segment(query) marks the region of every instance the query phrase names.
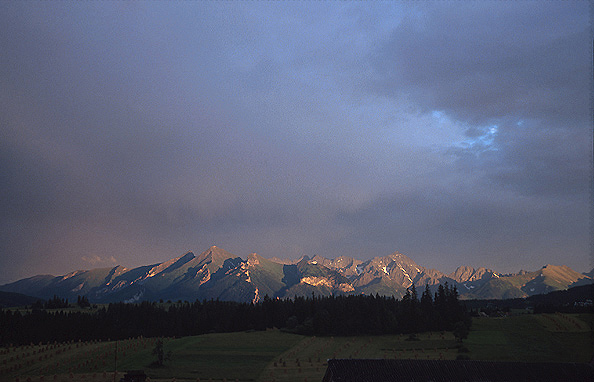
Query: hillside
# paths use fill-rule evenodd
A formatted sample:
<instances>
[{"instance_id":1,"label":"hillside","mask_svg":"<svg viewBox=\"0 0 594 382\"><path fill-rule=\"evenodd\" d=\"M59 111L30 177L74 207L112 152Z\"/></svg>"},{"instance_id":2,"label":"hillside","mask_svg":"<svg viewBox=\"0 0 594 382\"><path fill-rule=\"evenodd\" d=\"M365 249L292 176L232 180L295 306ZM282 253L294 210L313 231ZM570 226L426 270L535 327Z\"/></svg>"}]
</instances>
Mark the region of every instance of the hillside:
<instances>
[{"instance_id":1,"label":"hillside","mask_svg":"<svg viewBox=\"0 0 594 382\"><path fill-rule=\"evenodd\" d=\"M32 304L38 300L36 297L34 297L18 293L8 292L0 292L0 309L4 308L20 306L28 305Z\"/></svg>"}]
</instances>

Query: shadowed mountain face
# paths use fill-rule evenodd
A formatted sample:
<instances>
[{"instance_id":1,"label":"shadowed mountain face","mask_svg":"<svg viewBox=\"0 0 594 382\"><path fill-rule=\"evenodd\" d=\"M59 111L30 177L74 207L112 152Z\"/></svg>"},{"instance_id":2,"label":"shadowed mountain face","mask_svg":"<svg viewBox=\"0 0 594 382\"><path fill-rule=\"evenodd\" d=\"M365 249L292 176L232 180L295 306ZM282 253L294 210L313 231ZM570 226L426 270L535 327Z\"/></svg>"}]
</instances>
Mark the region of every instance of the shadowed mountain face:
<instances>
[{"instance_id":1,"label":"shadowed mountain face","mask_svg":"<svg viewBox=\"0 0 594 382\"><path fill-rule=\"evenodd\" d=\"M558 290L564 290L572 287L589 284L594 282L591 276L579 273L564 265L559 266L555 265L546 265L539 270L532 272L522 271L516 274L502 276L487 269L480 277L480 279L472 279L472 275L467 281L461 280L458 282L463 286L459 288L461 295L467 298L487 299L492 298L500 299L521 297L525 297L534 295L547 293Z\"/></svg>"},{"instance_id":2,"label":"shadowed mountain face","mask_svg":"<svg viewBox=\"0 0 594 382\"><path fill-rule=\"evenodd\" d=\"M246 302L258 302L266 296L273 298L283 298L299 296L350 294L375 294L402 297L411 286L415 285L419 293L427 286L433 290L440 284L446 283L456 286L462 298L500 298L525 297L594 282L591 274L581 274L565 266L547 265L537 271L531 272L522 271L511 275L500 275L486 268L475 269L463 265L450 275L418 265L405 255L396 252L387 256L374 258L365 262L347 257L328 259L317 255L311 259L306 256L295 262L282 262L266 259L254 253L244 260L214 245L196 257L191 251L184 255L161 263L129 269L120 266L82 271L75 271L63 276L39 275L1 286L0 291L19 293L46 299L55 295L73 300L79 295L85 295L93 302L135 301L164 299L191 301L209 299Z\"/></svg>"}]
</instances>

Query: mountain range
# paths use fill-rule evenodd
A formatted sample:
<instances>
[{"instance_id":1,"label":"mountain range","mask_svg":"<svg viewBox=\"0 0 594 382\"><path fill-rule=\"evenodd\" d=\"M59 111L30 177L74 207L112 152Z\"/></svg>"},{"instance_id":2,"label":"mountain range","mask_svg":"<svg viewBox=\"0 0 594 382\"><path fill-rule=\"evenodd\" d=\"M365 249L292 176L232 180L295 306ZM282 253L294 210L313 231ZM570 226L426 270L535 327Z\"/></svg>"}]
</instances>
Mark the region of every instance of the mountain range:
<instances>
[{"instance_id":1,"label":"mountain range","mask_svg":"<svg viewBox=\"0 0 594 382\"><path fill-rule=\"evenodd\" d=\"M410 258L398 252L364 261L342 256L334 259L328 259L317 255L311 258L307 256L295 261L263 258L255 253L249 254L245 260L213 245L197 256L191 252L165 262L128 269L121 266L75 271L62 276L39 275L0 286L0 292L18 293L44 299L56 296L73 300L80 296L85 296L94 303L125 301L185 300L189 301L217 299L225 301L258 302L266 296L273 298L283 298L299 296L343 294L369 294L392 295L399 298L405 294L407 289L414 285L419 295L427 285L434 291L440 284L456 285L462 299L503 299L530 296L587 284L594 283L594 270L586 274L579 273L564 265L547 265L533 272L523 271L513 274L502 275L485 268L458 267L453 273L448 274L418 265Z\"/></svg>"}]
</instances>

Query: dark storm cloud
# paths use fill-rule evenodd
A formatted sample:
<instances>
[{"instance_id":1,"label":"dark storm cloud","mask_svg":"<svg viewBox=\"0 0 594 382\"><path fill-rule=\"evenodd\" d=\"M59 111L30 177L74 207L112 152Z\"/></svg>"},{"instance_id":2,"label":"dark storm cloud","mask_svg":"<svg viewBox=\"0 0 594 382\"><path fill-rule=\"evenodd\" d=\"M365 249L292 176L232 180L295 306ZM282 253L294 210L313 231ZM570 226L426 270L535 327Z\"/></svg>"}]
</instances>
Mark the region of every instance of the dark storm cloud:
<instances>
[{"instance_id":1,"label":"dark storm cloud","mask_svg":"<svg viewBox=\"0 0 594 382\"><path fill-rule=\"evenodd\" d=\"M314 157L284 143L274 145L275 138L260 121L250 102L264 81L279 70L256 65L248 70L266 78L252 78L249 85L235 71L245 57L227 59L230 44L259 44L249 14L229 6L163 7L158 15L142 6L137 9L91 5L50 5L4 4L3 25L12 33L3 33L1 42L6 53L2 69L3 156L3 236L2 247L4 268L20 275L45 272L57 273L75 267L89 266L79 260L114 257L128 266L163 260L189 249L200 250L214 243L245 254L242 240L251 251L260 250L252 236L284 228L290 220L306 224L316 216L304 216L304 204L324 210L312 194L315 183L336 165L314 163L326 155ZM290 91L280 88L279 99ZM266 235L270 241L284 241Z\"/></svg>"},{"instance_id":2,"label":"dark storm cloud","mask_svg":"<svg viewBox=\"0 0 594 382\"><path fill-rule=\"evenodd\" d=\"M491 164L489 160L484 164L488 178L504 188L511 187L525 195L544 195L552 198L567 199L577 198L585 201L589 192L591 165L589 159L591 151L591 136L586 129L579 130L574 128L562 129L555 127L551 128L546 126L525 126L521 128L515 127L501 128L499 136L495 143L500 149L493 156L500 156L500 162Z\"/></svg>"},{"instance_id":3,"label":"dark storm cloud","mask_svg":"<svg viewBox=\"0 0 594 382\"><path fill-rule=\"evenodd\" d=\"M336 218L350 233L342 245L356 247L362 242L370 243L360 251L389 252L396 242L400 251L409 255L420 264L429 264L433 267L446 271L453 271L456 265L464 264L476 267L483 266L502 271L532 268L552 262L563 262L577 267L579 263L574 255L578 253L587 254L589 243L584 239L588 234L588 226L582 223L588 219L588 211L580 201L559 202L540 198L532 198L491 192L487 187L452 191L436 188L413 194L405 194L376 200L373 204L358 210L339 214Z\"/></svg>"},{"instance_id":4,"label":"dark storm cloud","mask_svg":"<svg viewBox=\"0 0 594 382\"><path fill-rule=\"evenodd\" d=\"M559 2L514 2L503 5L496 1L454 3L448 2L416 4L376 54L377 90L386 94L412 97L415 103L425 110L443 110L462 120L480 124L511 116L583 123L589 123L589 82L584 76L591 71L591 46L588 3L579 1Z\"/></svg>"},{"instance_id":5,"label":"dark storm cloud","mask_svg":"<svg viewBox=\"0 0 594 382\"><path fill-rule=\"evenodd\" d=\"M467 131L468 140L447 150L447 155L454 157L458 172L474 177L483 184L492 188L492 192L505 191L513 191L522 195L538 197L542 196L557 200L576 199L584 201L588 198L591 172L590 158L591 148L591 135L587 129L553 127L542 121L525 121L520 124L501 124L482 129L472 128Z\"/></svg>"},{"instance_id":6,"label":"dark storm cloud","mask_svg":"<svg viewBox=\"0 0 594 382\"><path fill-rule=\"evenodd\" d=\"M444 151L455 158L455 168L461 178L471 179L487 188L485 192L493 198L500 197L500 192L547 198L547 205L551 208L568 200L578 201L586 208L591 178L591 113L589 101L592 53L588 3L579 2L517 2L502 4L498 2L442 3L422 3L410 11L386 42L377 51L374 59L376 71L375 90L399 100L405 99L425 112L436 111L465 126L465 138ZM587 220L582 216L579 224L588 225ZM461 215L459 221L469 221Z\"/></svg>"},{"instance_id":7,"label":"dark storm cloud","mask_svg":"<svg viewBox=\"0 0 594 382\"><path fill-rule=\"evenodd\" d=\"M379 242L399 242L412 253L419 251L421 258L429 253L461 259L469 252L489 263L503 268L550 257L556 250L558 262L571 262L578 252L585 260L588 256L588 205L591 177L591 118L590 114L591 40L588 3L582 2L549 3L517 2L502 4L498 2L445 3L418 3L408 11L391 35L373 56L375 71L374 90L399 102L409 102L421 112L434 113L464 126L464 137L444 150L446 157L454 158L453 166L441 174L442 178L453 177L458 186L446 186L440 191L440 181L436 179L430 197L385 198L345 219L352 224L364 216L385 219L383 225L355 225L362 236L376 236Z\"/></svg>"},{"instance_id":8,"label":"dark storm cloud","mask_svg":"<svg viewBox=\"0 0 594 382\"><path fill-rule=\"evenodd\" d=\"M353 3L4 3L0 4L0 170L1 283L38 273L65 273L75 268L120 264L131 266L158 262L191 250L198 251L215 244L241 256L256 251L265 256L297 257L305 253L366 258L397 251L408 253L422 265L452 267L499 255L491 264L510 267L542 265L538 255L553 260L564 245L574 253L573 264L584 269L584 235L589 146L587 91L591 65L586 3L576 2L377 3L370 6Z\"/></svg>"}]
</instances>

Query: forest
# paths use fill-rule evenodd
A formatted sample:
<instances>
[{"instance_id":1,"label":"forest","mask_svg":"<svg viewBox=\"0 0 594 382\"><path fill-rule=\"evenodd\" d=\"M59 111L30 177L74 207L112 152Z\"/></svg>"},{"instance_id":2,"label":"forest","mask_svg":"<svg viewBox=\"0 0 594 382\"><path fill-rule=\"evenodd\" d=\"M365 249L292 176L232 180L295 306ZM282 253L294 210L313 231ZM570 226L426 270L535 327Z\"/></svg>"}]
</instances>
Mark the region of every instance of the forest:
<instances>
[{"instance_id":1,"label":"forest","mask_svg":"<svg viewBox=\"0 0 594 382\"><path fill-rule=\"evenodd\" d=\"M373 296L360 295L296 297L292 299L272 299L266 296L261 302L255 304L213 300L208 301L178 302L165 306L159 303L147 301L135 304L113 303L94 311L46 310L39 303L26 313L6 309L0 312L0 345L95 340L111 340L142 336L149 337L178 337L217 332L229 332L278 328L292 333L322 336L373 335L455 330L461 336L468 332L471 320L466 308L459 300L456 288L441 284L433 295L427 287L419 298L413 284L402 299L377 295Z\"/></svg>"}]
</instances>

